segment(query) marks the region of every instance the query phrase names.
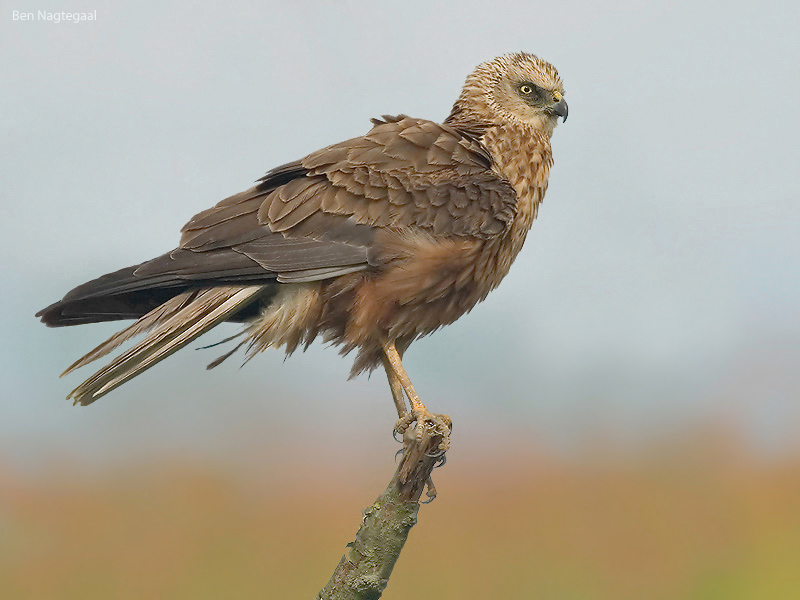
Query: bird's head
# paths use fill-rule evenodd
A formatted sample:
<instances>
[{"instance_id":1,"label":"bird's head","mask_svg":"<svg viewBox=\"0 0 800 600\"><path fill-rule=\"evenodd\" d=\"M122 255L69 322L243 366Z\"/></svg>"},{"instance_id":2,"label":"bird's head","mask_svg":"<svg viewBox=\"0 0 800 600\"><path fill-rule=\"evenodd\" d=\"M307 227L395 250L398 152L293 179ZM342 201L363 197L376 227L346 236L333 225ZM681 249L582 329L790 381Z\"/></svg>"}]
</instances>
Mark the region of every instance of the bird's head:
<instances>
[{"instance_id":1,"label":"bird's head","mask_svg":"<svg viewBox=\"0 0 800 600\"><path fill-rule=\"evenodd\" d=\"M509 122L523 124L551 134L560 116L566 121L568 111L562 82L555 68L549 63L529 53L520 52L501 56L481 64L467 78L461 94L455 105L448 121L471 122L478 126L501 125Z\"/></svg>"}]
</instances>

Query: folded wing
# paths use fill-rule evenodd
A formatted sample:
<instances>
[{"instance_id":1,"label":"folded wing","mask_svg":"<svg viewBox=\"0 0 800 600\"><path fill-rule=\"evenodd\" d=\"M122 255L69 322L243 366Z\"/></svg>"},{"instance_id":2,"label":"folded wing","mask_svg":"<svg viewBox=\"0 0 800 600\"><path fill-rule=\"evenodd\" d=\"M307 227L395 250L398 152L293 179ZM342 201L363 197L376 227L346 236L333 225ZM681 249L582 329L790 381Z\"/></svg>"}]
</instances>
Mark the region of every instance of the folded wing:
<instances>
[{"instance_id":1,"label":"folded wing","mask_svg":"<svg viewBox=\"0 0 800 600\"><path fill-rule=\"evenodd\" d=\"M382 268L376 233L382 230L420 229L435 236L487 239L504 233L516 215L516 195L508 182L495 175L488 152L471 133L424 120L401 116L376 120L368 135L336 144L268 172L254 187L228 198L192 218L183 229L179 247L155 259L102 276L72 290L62 300L36 313L49 327L132 318L139 320L76 362L71 370L102 356L136 334L149 332L146 338L74 391L72 397L86 404L159 361L222 320L242 320L253 316L252 307L272 297L278 283L318 281L357 271Z\"/></svg>"}]
</instances>

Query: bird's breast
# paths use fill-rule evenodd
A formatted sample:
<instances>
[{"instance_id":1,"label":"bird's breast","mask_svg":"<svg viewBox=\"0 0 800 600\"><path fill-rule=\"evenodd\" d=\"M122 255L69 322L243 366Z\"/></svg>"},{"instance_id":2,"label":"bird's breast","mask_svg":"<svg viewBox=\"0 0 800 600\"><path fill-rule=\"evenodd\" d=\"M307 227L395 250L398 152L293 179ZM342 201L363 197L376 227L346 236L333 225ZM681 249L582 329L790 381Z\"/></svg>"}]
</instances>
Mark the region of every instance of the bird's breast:
<instances>
[{"instance_id":1,"label":"bird's breast","mask_svg":"<svg viewBox=\"0 0 800 600\"><path fill-rule=\"evenodd\" d=\"M536 215L538 207L544 196L547 187L550 167L553 163L549 134L526 126L509 124L510 125L488 128L481 141L488 150L493 162L492 169L496 175L509 182L517 193L517 216L512 227L529 229Z\"/></svg>"},{"instance_id":2,"label":"bird's breast","mask_svg":"<svg viewBox=\"0 0 800 600\"><path fill-rule=\"evenodd\" d=\"M549 134L523 125L508 124L502 127L489 128L481 139L492 158L493 164L492 169L497 175L510 183L517 195L517 213L508 230L502 235L487 241L480 264L477 270L490 289L494 289L507 273L523 244L547 189L550 168L553 163Z\"/></svg>"}]
</instances>

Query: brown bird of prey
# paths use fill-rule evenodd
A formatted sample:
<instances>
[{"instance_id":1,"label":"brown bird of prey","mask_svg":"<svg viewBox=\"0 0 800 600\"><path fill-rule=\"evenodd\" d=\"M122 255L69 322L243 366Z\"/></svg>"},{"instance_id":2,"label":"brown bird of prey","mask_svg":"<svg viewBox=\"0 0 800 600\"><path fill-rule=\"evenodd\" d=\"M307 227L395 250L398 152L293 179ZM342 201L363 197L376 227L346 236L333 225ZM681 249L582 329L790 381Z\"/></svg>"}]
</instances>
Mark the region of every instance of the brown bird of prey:
<instances>
[{"instance_id":1,"label":"brown bird of prey","mask_svg":"<svg viewBox=\"0 0 800 600\"><path fill-rule=\"evenodd\" d=\"M521 248L544 195L552 162L550 139L559 117L568 118L561 79L552 65L529 53L513 53L484 62L471 73L444 124L403 115L377 118L366 135L335 144L269 171L256 185L196 215L184 226L178 248L147 262L110 273L79 286L36 315L49 327L128 319L137 320L74 363L65 374L103 356L138 334L147 335L73 390L68 397L85 406L134 377L223 321L243 322L244 341L208 366L214 367L244 344L249 357L269 347L284 347L287 354L319 337L340 346L343 354L358 350L351 376L384 365L399 418L395 430L402 434L413 424L420 438L425 430L442 436L441 451L447 450L450 418L430 413L418 397L400 359L412 341L456 320L485 298L503 279Z\"/></svg>"}]
</instances>

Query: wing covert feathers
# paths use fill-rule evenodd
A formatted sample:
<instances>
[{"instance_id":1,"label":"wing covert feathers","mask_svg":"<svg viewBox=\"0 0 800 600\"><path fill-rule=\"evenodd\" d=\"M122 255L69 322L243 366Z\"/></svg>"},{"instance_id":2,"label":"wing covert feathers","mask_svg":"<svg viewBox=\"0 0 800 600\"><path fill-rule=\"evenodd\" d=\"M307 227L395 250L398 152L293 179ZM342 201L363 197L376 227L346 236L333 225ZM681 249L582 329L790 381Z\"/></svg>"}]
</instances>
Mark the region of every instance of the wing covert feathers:
<instances>
[{"instance_id":1,"label":"wing covert feathers","mask_svg":"<svg viewBox=\"0 0 800 600\"><path fill-rule=\"evenodd\" d=\"M117 334L80 359L67 370L65 374L106 354L134 335L150 330L149 335L101 369L71 392L67 398L83 405L88 405L128 380L156 364L251 302L264 290L265 286L251 286L226 286L202 289L181 294L139 319L130 327Z\"/></svg>"},{"instance_id":2,"label":"wing covert feathers","mask_svg":"<svg viewBox=\"0 0 800 600\"><path fill-rule=\"evenodd\" d=\"M516 215L516 194L509 182L499 177L492 169L493 162L488 150L471 134L427 120L401 116L372 121L375 126L365 136L327 147L311 154L299 162L307 169L306 179L317 182L314 197L321 213L346 216L350 222L372 227L412 227L427 230L435 234L487 239L505 232ZM290 224L281 228L285 235L291 236L294 219L289 218L309 183L305 182L296 189L281 188L268 195L258 213L259 221L272 227L274 221ZM309 217L303 201L298 206L304 206L296 222Z\"/></svg>"},{"instance_id":3,"label":"wing covert feathers","mask_svg":"<svg viewBox=\"0 0 800 600\"><path fill-rule=\"evenodd\" d=\"M471 134L443 124L402 116L379 119L366 135L327 147L267 173L254 188L223 200L214 207L198 214L184 227L180 248L199 253L228 248L251 258L276 274L279 281L308 281L333 277L358 265L368 268L376 231L385 228L409 228L425 230L435 235L488 239L506 232L517 213L517 196L510 183L494 173L491 155L481 142Z\"/></svg>"}]
</instances>

